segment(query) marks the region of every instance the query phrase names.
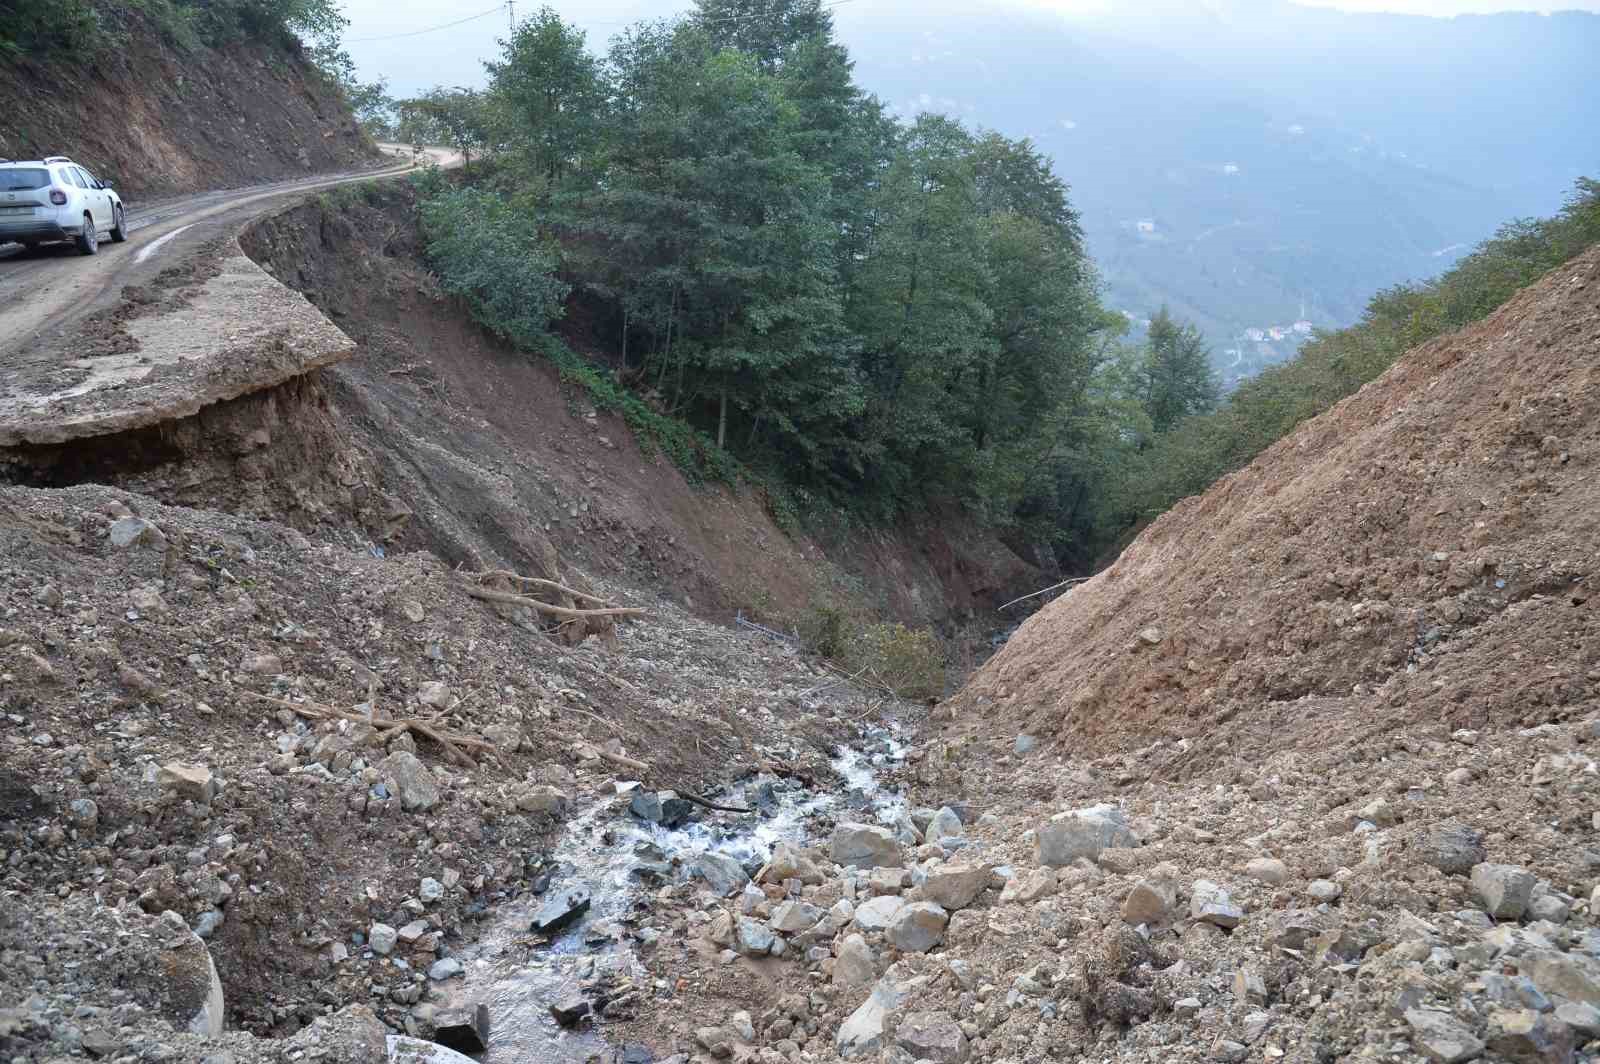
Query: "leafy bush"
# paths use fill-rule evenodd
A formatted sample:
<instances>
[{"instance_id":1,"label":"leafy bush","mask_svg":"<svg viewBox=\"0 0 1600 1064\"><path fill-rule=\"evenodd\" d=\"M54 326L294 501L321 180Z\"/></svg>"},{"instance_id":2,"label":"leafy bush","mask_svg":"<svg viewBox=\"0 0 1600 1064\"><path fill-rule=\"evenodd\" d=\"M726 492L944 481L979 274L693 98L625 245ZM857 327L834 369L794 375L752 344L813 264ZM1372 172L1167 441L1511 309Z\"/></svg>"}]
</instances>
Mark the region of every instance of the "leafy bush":
<instances>
[{"instance_id":1,"label":"leafy bush","mask_svg":"<svg viewBox=\"0 0 1600 1064\"><path fill-rule=\"evenodd\" d=\"M569 287L554 276L560 255L526 213L515 211L503 198L492 192L474 188L444 190L421 201L421 219L428 257L438 271L447 291L466 300L477 320L520 346L535 347L546 337L548 324L560 316Z\"/></svg>"},{"instance_id":2,"label":"leafy bush","mask_svg":"<svg viewBox=\"0 0 1600 1064\"><path fill-rule=\"evenodd\" d=\"M848 657L852 672L864 670L866 677L889 688L902 698L920 700L941 698L945 695L946 673L944 649L936 636L927 629L911 629L899 623L872 625L861 631L853 641Z\"/></svg>"},{"instance_id":3,"label":"leafy bush","mask_svg":"<svg viewBox=\"0 0 1600 1064\"><path fill-rule=\"evenodd\" d=\"M37 55L97 43L102 39L104 30L97 4L89 0L0 0L0 56Z\"/></svg>"}]
</instances>

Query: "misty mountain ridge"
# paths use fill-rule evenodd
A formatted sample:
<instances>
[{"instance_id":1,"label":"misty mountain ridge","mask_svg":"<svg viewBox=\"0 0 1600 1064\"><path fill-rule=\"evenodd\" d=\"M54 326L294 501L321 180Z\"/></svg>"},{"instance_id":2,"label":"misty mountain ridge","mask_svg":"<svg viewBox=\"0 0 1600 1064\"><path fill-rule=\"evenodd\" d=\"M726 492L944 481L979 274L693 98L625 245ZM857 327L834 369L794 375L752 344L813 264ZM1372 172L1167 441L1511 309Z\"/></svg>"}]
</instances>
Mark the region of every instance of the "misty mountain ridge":
<instances>
[{"instance_id":1,"label":"misty mountain ridge","mask_svg":"<svg viewBox=\"0 0 1600 1064\"><path fill-rule=\"evenodd\" d=\"M1395 283L1434 276L1511 218L1553 211L1578 175L1600 171L1600 144L1590 120L1600 109L1600 81L1587 73L1600 47L1600 17L1588 14L1427 17L1350 14L1265 0L1232 1L1075 20L1020 12L933 15L916 20L841 7L836 20L863 83L902 116L934 109L1038 143L1069 182L1111 304L1140 324L1163 303L1203 327L1219 367L1233 380L1290 355L1308 326L1337 327L1356 320L1373 291Z\"/></svg>"}]
</instances>

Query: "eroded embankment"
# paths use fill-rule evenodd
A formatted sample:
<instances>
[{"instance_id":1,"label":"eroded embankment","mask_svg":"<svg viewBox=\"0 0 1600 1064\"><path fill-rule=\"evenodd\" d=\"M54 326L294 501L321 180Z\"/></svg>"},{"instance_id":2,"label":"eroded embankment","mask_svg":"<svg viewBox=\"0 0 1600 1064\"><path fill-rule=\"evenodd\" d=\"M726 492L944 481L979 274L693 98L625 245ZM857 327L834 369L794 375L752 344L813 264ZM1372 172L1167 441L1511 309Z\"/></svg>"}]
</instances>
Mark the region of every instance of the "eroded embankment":
<instances>
[{"instance_id":1,"label":"eroded embankment","mask_svg":"<svg viewBox=\"0 0 1600 1064\"><path fill-rule=\"evenodd\" d=\"M584 569L671 591L685 606L722 617L742 609L793 615L826 594L845 593L892 617L923 623L968 616L1040 585L1036 569L958 515L926 519L894 530L852 532L829 544L788 536L773 523L756 492L693 485L663 456L640 447L620 417L595 409L582 392L562 382L554 367L495 341L441 292L423 264L411 191L398 187L308 203L254 226L242 240L246 250L283 282L299 290L360 344L361 356L331 374L333 399L369 452L386 491L404 502L416 517L392 541L400 549L428 549L450 560L496 555L513 565L544 550L543 540Z\"/></svg>"}]
</instances>

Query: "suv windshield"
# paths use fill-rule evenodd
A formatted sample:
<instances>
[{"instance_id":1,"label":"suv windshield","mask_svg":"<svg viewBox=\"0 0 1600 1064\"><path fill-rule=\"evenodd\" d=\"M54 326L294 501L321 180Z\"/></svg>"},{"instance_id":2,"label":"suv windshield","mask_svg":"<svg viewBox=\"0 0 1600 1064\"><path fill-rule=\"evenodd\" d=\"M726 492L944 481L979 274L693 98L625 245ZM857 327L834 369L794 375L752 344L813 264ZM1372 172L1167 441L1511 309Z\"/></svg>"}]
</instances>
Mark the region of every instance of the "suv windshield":
<instances>
[{"instance_id":1,"label":"suv windshield","mask_svg":"<svg viewBox=\"0 0 1600 1064\"><path fill-rule=\"evenodd\" d=\"M45 169L0 169L0 190L11 191L37 190L48 187L51 183L50 172Z\"/></svg>"}]
</instances>

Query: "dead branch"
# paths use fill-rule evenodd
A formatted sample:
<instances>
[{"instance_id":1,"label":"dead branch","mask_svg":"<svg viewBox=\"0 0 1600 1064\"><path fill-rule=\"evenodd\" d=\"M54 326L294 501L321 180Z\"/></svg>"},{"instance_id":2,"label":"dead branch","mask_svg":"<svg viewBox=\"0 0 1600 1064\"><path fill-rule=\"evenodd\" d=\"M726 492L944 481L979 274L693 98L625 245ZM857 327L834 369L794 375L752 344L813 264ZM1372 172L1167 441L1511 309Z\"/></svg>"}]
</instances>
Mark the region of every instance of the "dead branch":
<instances>
[{"instance_id":1,"label":"dead branch","mask_svg":"<svg viewBox=\"0 0 1600 1064\"><path fill-rule=\"evenodd\" d=\"M748 814L756 811L749 808L718 805L690 792L676 789L675 793L680 797L692 803L714 811L718 811Z\"/></svg>"},{"instance_id":2,"label":"dead branch","mask_svg":"<svg viewBox=\"0 0 1600 1064\"><path fill-rule=\"evenodd\" d=\"M614 754L602 749L597 749L596 753L603 759L614 764L634 770L642 775L651 772L652 768L649 764L618 754Z\"/></svg>"},{"instance_id":3,"label":"dead branch","mask_svg":"<svg viewBox=\"0 0 1600 1064\"><path fill-rule=\"evenodd\" d=\"M466 575L480 584L492 579L501 579L520 584L526 587L543 589L568 596L576 600L588 600L610 606L600 596L576 590L552 580L524 576L507 570L496 570Z\"/></svg>"},{"instance_id":4,"label":"dead branch","mask_svg":"<svg viewBox=\"0 0 1600 1064\"><path fill-rule=\"evenodd\" d=\"M252 692L247 692L253 699L288 710L309 719L340 719L373 726L376 730L375 739L385 745L391 739L406 731L413 731L443 748L450 759L464 768L477 769L477 763L463 751L462 747L485 751L493 755L495 750L492 743L467 736L448 732L421 718L406 718L395 720L377 720L372 717L312 702L292 702Z\"/></svg>"},{"instance_id":5,"label":"dead branch","mask_svg":"<svg viewBox=\"0 0 1600 1064\"><path fill-rule=\"evenodd\" d=\"M481 600L530 608L544 614L572 620L585 620L604 617L637 617L646 615L647 611L641 608L629 607L616 607L588 610L555 606L532 598L468 586L460 586L461 590L470 597Z\"/></svg>"},{"instance_id":6,"label":"dead branch","mask_svg":"<svg viewBox=\"0 0 1600 1064\"><path fill-rule=\"evenodd\" d=\"M592 712L573 706L564 706L561 711L576 713L590 718L613 731L619 737L622 733L622 728Z\"/></svg>"},{"instance_id":7,"label":"dead branch","mask_svg":"<svg viewBox=\"0 0 1600 1064\"><path fill-rule=\"evenodd\" d=\"M1083 583L1088 581L1091 577L1084 577L1065 580L1024 596L1002 605L998 609L1003 610L1024 601L1047 594L1058 589Z\"/></svg>"}]
</instances>

